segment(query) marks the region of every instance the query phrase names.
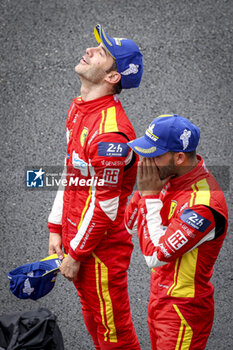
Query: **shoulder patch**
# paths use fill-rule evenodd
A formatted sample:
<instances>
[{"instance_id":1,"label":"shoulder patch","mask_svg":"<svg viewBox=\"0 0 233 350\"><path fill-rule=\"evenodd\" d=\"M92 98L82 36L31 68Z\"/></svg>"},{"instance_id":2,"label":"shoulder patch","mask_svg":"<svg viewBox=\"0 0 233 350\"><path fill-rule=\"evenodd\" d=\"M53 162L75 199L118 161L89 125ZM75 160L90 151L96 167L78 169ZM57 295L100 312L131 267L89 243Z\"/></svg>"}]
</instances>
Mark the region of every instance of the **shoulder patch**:
<instances>
[{"instance_id":1,"label":"shoulder patch","mask_svg":"<svg viewBox=\"0 0 233 350\"><path fill-rule=\"evenodd\" d=\"M206 229L210 226L211 222L211 221L205 218L191 209L187 209L185 210L184 210L180 217L182 221L183 221L190 226L199 231L203 233L204 233Z\"/></svg>"},{"instance_id":2,"label":"shoulder patch","mask_svg":"<svg viewBox=\"0 0 233 350\"><path fill-rule=\"evenodd\" d=\"M126 143L100 142L98 144L98 155L100 156L119 157L125 157L128 155L129 147Z\"/></svg>"}]
</instances>

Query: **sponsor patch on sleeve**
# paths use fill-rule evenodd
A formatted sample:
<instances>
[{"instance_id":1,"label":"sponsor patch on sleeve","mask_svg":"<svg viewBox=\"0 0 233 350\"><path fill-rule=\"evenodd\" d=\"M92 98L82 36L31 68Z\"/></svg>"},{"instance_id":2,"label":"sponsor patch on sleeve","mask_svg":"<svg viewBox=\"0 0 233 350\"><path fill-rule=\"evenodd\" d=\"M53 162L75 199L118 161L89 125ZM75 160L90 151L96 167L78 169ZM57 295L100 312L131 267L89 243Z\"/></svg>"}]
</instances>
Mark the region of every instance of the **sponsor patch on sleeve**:
<instances>
[{"instance_id":1,"label":"sponsor patch on sleeve","mask_svg":"<svg viewBox=\"0 0 233 350\"><path fill-rule=\"evenodd\" d=\"M126 143L119 143L99 142L98 145L98 155L100 156L119 157L125 157L128 155L129 147Z\"/></svg>"},{"instance_id":2,"label":"sponsor patch on sleeve","mask_svg":"<svg viewBox=\"0 0 233 350\"><path fill-rule=\"evenodd\" d=\"M104 171L103 175L104 183L107 184L116 184L118 183L118 179L120 170L116 168L115 169L113 168L105 168Z\"/></svg>"},{"instance_id":3,"label":"sponsor patch on sleeve","mask_svg":"<svg viewBox=\"0 0 233 350\"><path fill-rule=\"evenodd\" d=\"M184 234L180 230L176 230L168 239L168 241L172 247L176 250L180 249L182 246L188 242L188 240Z\"/></svg>"},{"instance_id":4,"label":"sponsor patch on sleeve","mask_svg":"<svg viewBox=\"0 0 233 350\"><path fill-rule=\"evenodd\" d=\"M191 209L188 209L184 210L180 218L183 221L190 226L199 231L203 233L204 233L206 229L210 226L211 222L211 221L205 218Z\"/></svg>"}]
</instances>

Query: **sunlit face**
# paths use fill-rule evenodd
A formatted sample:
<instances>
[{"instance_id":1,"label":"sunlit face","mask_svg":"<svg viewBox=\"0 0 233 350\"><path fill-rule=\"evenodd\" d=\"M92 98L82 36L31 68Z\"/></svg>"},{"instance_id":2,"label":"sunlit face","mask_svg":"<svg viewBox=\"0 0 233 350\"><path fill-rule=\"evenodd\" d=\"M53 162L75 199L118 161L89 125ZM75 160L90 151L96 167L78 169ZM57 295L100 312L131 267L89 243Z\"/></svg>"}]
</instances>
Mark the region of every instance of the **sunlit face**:
<instances>
[{"instance_id":1,"label":"sunlit face","mask_svg":"<svg viewBox=\"0 0 233 350\"><path fill-rule=\"evenodd\" d=\"M107 75L106 71L110 69L114 62L113 58L108 52L105 48L102 43L99 46L86 49L86 53L81 59L79 63L75 68L76 73L77 72L81 79L84 79L95 84L101 83Z\"/></svg>"},{"instance_id":2,"label":"sunlit face","mask_svg":"<svg viewBox=\"0 0 233 350\"><path fill-rule=\"evenodd\" d=\"M176 170L174 160L174 154L170 152L168 152L154 158L154 161L158 169L160 179L162 180L168 177L169 176L174 175L176 174Z\"/></svg>"}]
</instances>

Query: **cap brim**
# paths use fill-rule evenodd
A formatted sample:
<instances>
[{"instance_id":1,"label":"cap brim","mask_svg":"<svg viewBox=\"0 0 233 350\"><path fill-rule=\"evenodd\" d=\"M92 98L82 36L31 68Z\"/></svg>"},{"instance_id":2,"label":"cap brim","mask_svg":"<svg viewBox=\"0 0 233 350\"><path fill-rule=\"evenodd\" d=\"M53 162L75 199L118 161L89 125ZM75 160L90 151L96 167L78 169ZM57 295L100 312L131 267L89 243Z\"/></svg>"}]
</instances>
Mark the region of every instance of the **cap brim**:
<instances>
[{"instance_id":1,"label":"cap brim","mask_svg":"<svg viewBox=\"0 0 233 350\"><path fill-rule=\"evenodd\" d=\"M103 27L99 24L98 23L94 29L94 34L98 44L102 43L109 53L115 60L116 58L115 59L114 47L114 39L108 36L106 32L104 31Z\"/></svg>"},{"instance_id":2,"label":"cap brim","mask_svg":"<svg viewBox=\"0 0 233 350\"><path fill-rule=\"evenodd\" d=\"M55 271L59 271L60 263L61 265L61 260L59 259L57 254L53 254L53 255L48 256L45 258L39 261L44 262L45 262L49 264L51 268L50 270L46 271L47 272L43 274L43 276L50 273ZM65 257L68 255L64 254L64 258Z\"/></svg>"},{"instance_id":3,"label":"cap brim","mask_svg":"<svg viewBox=\"0 0 233 350\"><path fill-rule=\"evenodd\" d=\"M136 153L144 157L150 158L151 157L155 157L163 154L169 151L165 150L153 145L143 136L143 137L136 139L128 143L128 146L134 150L135 152Z\"/></svg>"},{"instance_id":4,"label":"cap brim","mask_svg":"<svg viewBox=\"0 0 233 350\"><path fill-rule=\"evenodd\" d=\"M58 258L58 254L53 254L49 256L47 256L47 257L40 260L41 261L45 261L50 260L57 259L61 260ZM68 255L64 253L63 254L65 258L66 256Z\"/></svg>"}]
</instances>

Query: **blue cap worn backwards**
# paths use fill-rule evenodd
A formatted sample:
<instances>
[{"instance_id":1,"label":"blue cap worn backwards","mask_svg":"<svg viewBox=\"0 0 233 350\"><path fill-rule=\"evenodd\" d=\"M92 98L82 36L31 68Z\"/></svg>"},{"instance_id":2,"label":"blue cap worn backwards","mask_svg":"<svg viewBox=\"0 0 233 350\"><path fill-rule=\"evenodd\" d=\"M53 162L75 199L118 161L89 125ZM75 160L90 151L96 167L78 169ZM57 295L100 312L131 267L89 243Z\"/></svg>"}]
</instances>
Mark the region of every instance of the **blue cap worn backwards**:
<instances>
[{"instance_id":1,"label":"blue cap worn backwards","mask_svg":"<svg viewBox=\"0 0 233 350\"><path fill-rule=\"evenodd\" d=\"M170 151L177 152L190 152L195 150L198 144L200 136L200 131L198 127L192 123L187 119L178 115L161 115L152 121L145 133L145 135L128 143L129 147L130 147L138 154L144 157L155 157L163 154Z\"/></svg>"},{"instance_id":2,"label":"blue cap worn backwards","mask_svg":"<svg viewBox=\"0 0 233 350\"><path fill-rule=\"evenodd\" d=\"M12 293L17 297L21 299L31 299L36 300L44 296L50 292L54 286L61 262L56 253L38 262L28 264L20 266L13 270L8 273L8 278L10 281L9 287Z\"/></svg>"},{"instance_id":3,"label":"blue cap worn backwards","mask_svg":"<svg viewBox=\"0 0 233 350\"><path fill-rule=\"evenodd\" d=\"M121 75L121 85L123 89L135 88L139 86L142 77L143 71L143 66L142 55L136 43L131 40L123 38L112 38L108 36L101 25L98 23L94 29L94 34L96 39L99 44L102 43L107 50L110 54L116 61L118 71Z\"/></svg>"}]
</instances>

